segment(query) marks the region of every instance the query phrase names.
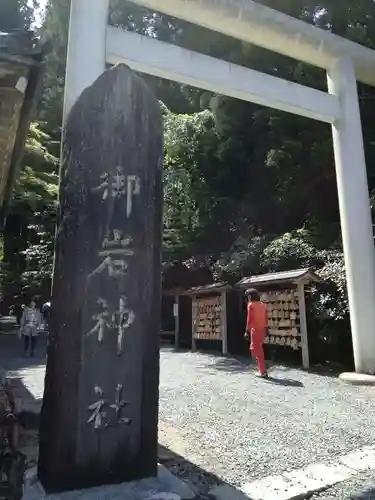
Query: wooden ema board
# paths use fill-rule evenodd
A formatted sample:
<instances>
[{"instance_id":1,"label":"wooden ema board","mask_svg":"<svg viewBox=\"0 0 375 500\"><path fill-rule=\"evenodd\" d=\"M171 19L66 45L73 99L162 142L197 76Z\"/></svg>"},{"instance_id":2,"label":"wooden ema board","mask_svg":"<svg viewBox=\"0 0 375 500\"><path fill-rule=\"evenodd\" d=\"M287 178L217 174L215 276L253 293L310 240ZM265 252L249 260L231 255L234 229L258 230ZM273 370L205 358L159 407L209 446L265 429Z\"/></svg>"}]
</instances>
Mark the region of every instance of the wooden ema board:
<instances>
[{"instance_id":1,"label":"wooden ema board","mask_svg":"<svg viewBox=\"0 0 375 500\"><path fill-rule=\"evenodd\" d=\"M265 339L265 344L275 345L292 348L294 350L298 350L302 348L298 292L295 290L285 290L279 291L269 292L262 294L261 300L266 304L268 312L269 334Z\"/></svg>"},{"instance_id":2,"label":"wooden ema board","mask_svg":"<svg viewBox=\"0 0 375 500\"><path fill-rule=\"evenodd\" d=\"M195 319L196 329L193 338L203 340L222 340L221 317L221 309L220 296L213 296L215 297L201 298L196 298L194 310L195 310Z\"/></svg>"}]
</instances>

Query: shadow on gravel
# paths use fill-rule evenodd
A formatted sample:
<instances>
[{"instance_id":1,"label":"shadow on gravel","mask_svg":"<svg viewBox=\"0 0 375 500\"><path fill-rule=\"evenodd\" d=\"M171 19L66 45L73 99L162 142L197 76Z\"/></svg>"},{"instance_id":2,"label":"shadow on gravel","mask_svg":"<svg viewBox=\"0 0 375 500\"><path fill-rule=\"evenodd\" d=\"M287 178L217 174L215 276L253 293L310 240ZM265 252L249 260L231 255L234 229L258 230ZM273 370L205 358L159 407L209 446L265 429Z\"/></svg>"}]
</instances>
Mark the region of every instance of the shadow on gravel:
<instances>
[{"instance_id":1,"label":"shadow on gravel","mask_svg":"<svg viewBox=\"0 0 375 500\"><path fill-rule=\"evenodd\" d=\"M220 353L204 352L205 356L213 359L213 363L205 366L208 369L216 369L220 371L224 371L230 373L243 373L256 372L257 368L251 357L241 355L237 356L233 356L229 355L225 357ZM276 363L273 361L267 360L267 364L270 370L274 369L281 373L285 374L289 372L296 372L321 376L327 378L337 378L340 373L348 370L348 368L338 364L329 364L312 366L308 371L297 365L285 365ZM282 380L279 385L288 385L296 387L303 387L303 383L290 379L276 379L275 384L278 380ZM179 353L192 352L190 351L173 351Z\"/></svg>"},{"instance_id":2,"label":"shadow on gravel","mask_svg":"<svg viewBox=\"0 0 375 500\"><path fill-rule=\"evenodd\" d=\"M213 369L211 368L230 373L257 373L257 368L251 358L237 358L231 357L223 358L217 359L213 365L207 365L206 368ZM289 378L280 378L270 375L269 378L263 381L277 385L291 387L304 387L304 384L300 381ZM278 372L286 373L291 370L286 367L275 366L269 365L269 369L277 368Z\"/></svg>"},{"instance_id":3,"label":"shadow on gravel","mask_svg":"<svg viewBox=\"0 0 375 500\"><path fill-rule=\"evenodd\" d=\"M360 493L355 494L349 497L347 500L374 500L375 498L375 488L369 488Z\"/></svg>"},{"instance_id":4,"label":"shadow on gravel","mask_svg":"<svg viewBox=\"0 0 375 500\"><path fill-rule=\"evenodd\" d=\"M265 382L274 384L275 385L285 386L290 387L300 387L301 389L305 385L301 382L296 380L285 378L276 378L272 376L269 376L268 378L264 380Z\"/></svg>"},{"instance_id":5,"label":"shadow on gravel","mask_svg":"<svg viewBox=\"0 0 375 500\"><path fill-rule=\"evenodd\" d=\"M350 366L347 366L339 364L333 364L335 363L329 364L328 363L323 365L315 365L311 367L308 371L308 373L328 378L338 378L339 374L348 371L352 371L354 368Z\"/></svg>"},{"instance_id":6,"label":"shadow on gravel","mask_svg":"<svg viewBox=\"0 0 375 500\"><path fill-rule=\"evenodd\" d=\"M158 461L168 469L172 473L186 483L194 492L197 500L215 500L216 497L209 493L211 489L217 486L225 486L232 487L230 484L221 479L217 476L205 470L174 452L170 449L159 444L158 449ZM245 500L249 498L239 492L237 493Z\"/></svg>"},{"instance_id":7,"label":"shadow on gravel","mask_svg":"<svg viewBox=\"0 0 375 500\"><path fill-rule=\"evenodd\" d=\"M208 365L207 368L213 368L221 371L242 373L240 372L255 372L257 369L255 365L251 360L248 361L244 359L239 359L233 358L227 357L229 358L221 358L217 359L213 365Z\"/></svg>"}]
</instances>

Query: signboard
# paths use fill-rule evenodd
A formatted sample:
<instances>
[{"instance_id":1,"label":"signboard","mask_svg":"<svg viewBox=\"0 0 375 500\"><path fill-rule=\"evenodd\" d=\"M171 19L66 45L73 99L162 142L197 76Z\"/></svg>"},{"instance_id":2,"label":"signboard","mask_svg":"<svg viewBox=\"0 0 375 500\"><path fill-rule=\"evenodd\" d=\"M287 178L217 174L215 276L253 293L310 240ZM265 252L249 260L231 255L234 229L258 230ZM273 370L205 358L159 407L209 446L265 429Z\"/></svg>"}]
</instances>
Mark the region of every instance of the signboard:
<instances>
[{"instance_id":1,"label":"signboard","mask_svg":"<svg viewBox=\"0 0 375 500\"><path fill-rule=\"evenodd\" d=\"M298 351L301 347L301 334L298 293L297 290L283 290L264 293L261 298L263 302L267 305L268 314L269 334L265 339L266 344L276 345L288 347Z\"/></svg>"},{"instance_id":2,"label":"signboard","mask_svg":"<svg viewBox=\"0 0 375 500\"><path fill-rule=\"evenodd\" d=\"M196 298L196 307L192 309L195 313L195 322L196 326L193 338L207 340L222 340L222 329L221 308L220 296L212 296L208 297Z\"/></svg>"},{"instance_id":3,"label":"signboard","mask_svg":"<svg viewBox=\"0 0 375 500\"><path fill-rule=\"evenodd\" d=\"M126 67L119 65L101 75L95 83L83 92L69 115L64 138L62 174L60 192L60 216L57 238L52 300L50 336L44 399L41 417L39 475L47 491L59 491L127 481L155 475L157 470L157 443L159 338L155 334L160 328L161 225L163 128L159 103L143 81Z\"/></svg>"}]
</instances>

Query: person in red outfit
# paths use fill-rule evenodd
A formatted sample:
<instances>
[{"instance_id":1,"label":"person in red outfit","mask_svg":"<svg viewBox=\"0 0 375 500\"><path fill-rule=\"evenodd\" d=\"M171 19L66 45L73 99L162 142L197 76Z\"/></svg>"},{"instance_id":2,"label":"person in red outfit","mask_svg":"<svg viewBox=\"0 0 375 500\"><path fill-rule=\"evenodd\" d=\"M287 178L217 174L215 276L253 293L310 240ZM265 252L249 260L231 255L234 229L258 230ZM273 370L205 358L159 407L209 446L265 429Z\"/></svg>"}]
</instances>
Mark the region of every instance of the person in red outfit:
<instances>
[{"instance_id":1,"label":"person in red outfit","mask_svg":"<svg viewBox=\"0 0 375 500\"><path fill-rule=\"evenodd\" d=\"M245 338L250 339L250 354L256 359L261 378L267 378L268 374L265 366L265 362L263 346L264 338L265 338L268 326L268 319L267 308L265 304L261 302L259 292L254 289L248 289L245 293L248 302L247 307L247 317Z\"/></svg>"}]
</instances>

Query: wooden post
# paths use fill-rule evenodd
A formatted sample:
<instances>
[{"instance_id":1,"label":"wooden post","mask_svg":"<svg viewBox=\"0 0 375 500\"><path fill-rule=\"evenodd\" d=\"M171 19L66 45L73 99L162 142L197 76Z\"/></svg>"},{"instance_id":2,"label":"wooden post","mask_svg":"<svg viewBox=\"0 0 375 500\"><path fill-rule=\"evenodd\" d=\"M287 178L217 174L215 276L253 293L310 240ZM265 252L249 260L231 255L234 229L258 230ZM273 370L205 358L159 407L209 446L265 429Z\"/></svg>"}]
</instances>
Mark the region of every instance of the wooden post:
<instances>
[{"instance_id":1,"label":"wooden post","mask_svg":"<svg viewBox=\"0 0 375 500\"><path fill-rule=\"evenodd\" d=\"M221 325L222 347L222 352L224 355L228 354L228 349L227 328L227 292L223 291L220 298L221 302Z\"/></svg>"},{"instance_id":2,"label":"wooden post","mask_svg":"<svg viewBox=\"0 0 375 500\"><path fill-rule=\"evenodd\" d=\"M180 304L179 295L177 294L176 293L173 308L174 308L173 312L174 316L175 328L175 348L178 349L179 347L179 329L180 325L179 312L179 308Z\"/></svg>"},{"instance_id":3,"label":"wooden post","mask_svg":"<svg viewBox=\"0 0 375 500\"><path fill-rule=\"evenodd\" d=\"M56 253L51 307L50 330L44 397L41 416L39 465L38 473L43 486L50 492L115 483L157 475L157 443L159 348L161 288L161 233L163 129L159 103L143 81L123 64L103 73L92 86L86 89L73 107L68 118L63 146L63 158L60 192L60 214L56 242Z\"/></svg>"},{"instance_id":4,"label":"wooden post","mask_svg":"<svg viewBox=\"0 0 375 500\"><path fill-rule=\"evenodd\" d=\"M192 300L192 350L194 353L197 349L197 345L195 335L196 335L197 327L197 297L193 295Z\"/></svg>"},{"instance_id":5,"label":"wooden post","mask_svg":"<svg viewBox=\"0 0 375 500\"><path fill-rule=\"evenodd\" d=\"M307 330L306 305L305 303L305 299L304 282L298 282L297 287L299 303L300 325L301 332L302 354L302 363L304 368L307 369L310 367L309 356L308 335Z\"/></svg>"}]
</instances>

